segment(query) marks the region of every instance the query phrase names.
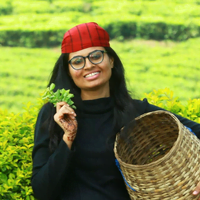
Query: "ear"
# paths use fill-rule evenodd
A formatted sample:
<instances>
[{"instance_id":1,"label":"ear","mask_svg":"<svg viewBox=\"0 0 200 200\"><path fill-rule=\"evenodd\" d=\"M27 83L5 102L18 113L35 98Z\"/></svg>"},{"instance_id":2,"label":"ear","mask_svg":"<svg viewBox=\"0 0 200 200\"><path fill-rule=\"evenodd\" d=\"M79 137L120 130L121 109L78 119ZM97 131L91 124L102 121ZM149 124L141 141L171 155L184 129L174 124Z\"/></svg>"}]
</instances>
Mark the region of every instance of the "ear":
<instances>
[{"instance_id":1,"label":"ear","mask_svg":"<svg viewBox=\"0 0 200 200\"><path fill-rule=\"evenodd\" d=\"M114 58L112 56L110 59L111 68L115 67L114 66Z\"/></svg>"}]
</instances>

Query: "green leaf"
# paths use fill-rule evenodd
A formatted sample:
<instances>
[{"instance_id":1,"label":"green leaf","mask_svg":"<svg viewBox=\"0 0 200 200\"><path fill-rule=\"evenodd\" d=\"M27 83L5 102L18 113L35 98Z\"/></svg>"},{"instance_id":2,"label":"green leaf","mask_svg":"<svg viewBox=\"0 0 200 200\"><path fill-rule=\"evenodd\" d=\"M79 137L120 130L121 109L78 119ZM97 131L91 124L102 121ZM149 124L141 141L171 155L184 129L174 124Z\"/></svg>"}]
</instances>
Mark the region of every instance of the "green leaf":
<instances>
[{"instance_id":1,"label":"green leaf","mask_svg":"<svg viewBox=\"0 0 200 200\"><path fill-rule=\"evenodd\" d=\"M55 87L55 84L53 82L50 86L50 90L52 91Z\"/></svg>"},{"instance_id":2,"label":"green leaf","mask_svg":"<svg viewBox=\"0 0 200 200\"><path fill-rule=\"evenodd\" d=\"M65 102L71 106L75 103L70 99L74 97L74 95L70 93L70 90L65 90L64 88L60 90L59 89L55 92L51 91L55 88L55 84L52 83L50 86L51 87L48 87L44 93L44 95L42 97L43 101L45 99L49 102L54 104L55 107L57 103L63 101ZM75 108L75 107L76 106L72 107Z\"/></svg>"}]
</instances>

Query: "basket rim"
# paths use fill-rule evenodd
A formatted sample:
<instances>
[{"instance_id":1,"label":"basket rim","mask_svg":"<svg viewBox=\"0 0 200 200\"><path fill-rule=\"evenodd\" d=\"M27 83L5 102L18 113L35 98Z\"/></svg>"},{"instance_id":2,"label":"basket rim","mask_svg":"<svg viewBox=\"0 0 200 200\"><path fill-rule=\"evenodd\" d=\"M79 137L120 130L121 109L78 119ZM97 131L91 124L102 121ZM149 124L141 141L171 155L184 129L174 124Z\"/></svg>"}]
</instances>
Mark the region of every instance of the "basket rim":
<instances>
[{"instance_id":1,"label":"basket rim","mask_svg":"<svg viewBox=\"0 0 200 200\"><path fill-rule=\"evenodd\" d=\"M126 163L123 161L121 159L118 155L117 150L117 143L119 135L119 133L117 133L114 146L114 151L116 159L119 161L119 164L131 169L134 167L136 169L148 169L153 167L156 166L161 163L168 158L175 152L173 151L177 151L176 147L181 143L183 136L183 135L181 132L182 127L183 127L181 123L175 115L168 111L162 110L156 110L158 111L154 111L143 114L135 118L135 120L137 120L149 115L156 114L167 114L174 119L178 127L178 136L172 147L166 155L165 155L161 158L157 160L147 164L139 165L130 164Z\"/></svg>"}]
</instances>

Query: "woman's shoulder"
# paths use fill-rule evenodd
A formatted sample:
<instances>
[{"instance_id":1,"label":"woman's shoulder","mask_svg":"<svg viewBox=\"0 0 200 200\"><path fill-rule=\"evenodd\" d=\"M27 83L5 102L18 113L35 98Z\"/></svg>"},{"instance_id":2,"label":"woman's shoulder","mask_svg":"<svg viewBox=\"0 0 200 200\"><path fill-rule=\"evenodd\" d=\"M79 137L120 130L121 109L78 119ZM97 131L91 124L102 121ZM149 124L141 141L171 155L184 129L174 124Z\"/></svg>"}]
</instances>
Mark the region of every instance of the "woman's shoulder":
<instances>
[{"instance_id":1,"label":"woman's shoulder","mask_svg":"<svg viewBox=\"0 0 200 200\"><path fill-rule=\"evenodd\" d=\"M147 109L149 105L148 101L146 98L142 100L136 99L132 99L132 103L134 107L137 111L139 115L144 114Z\"/></svg>"},{"instance_id":2,"label":"woman's shoulder","mask_svg":"<svg viewBox=\"0 0 200 200\"><path fill-rule=\"evenodd\" d=\"M133 105L137 111L139 115L149 112L155 111L158 110L164 110L164 109L149 103L147 99L145 97L143 100L133 99L132 100Z\"/></svg>"},{"instance_id":3,"label":"woman's shoulder","mask_svg":"<svg viewBox=\"0 0 200 200\"><path fill-rule=\"evenodd\" d=\"M142 100L136 99L132 99L133 105L142 106L147 106L145 105L149 104L147 99L145 98Z\"/></svg>"}]
</instances>

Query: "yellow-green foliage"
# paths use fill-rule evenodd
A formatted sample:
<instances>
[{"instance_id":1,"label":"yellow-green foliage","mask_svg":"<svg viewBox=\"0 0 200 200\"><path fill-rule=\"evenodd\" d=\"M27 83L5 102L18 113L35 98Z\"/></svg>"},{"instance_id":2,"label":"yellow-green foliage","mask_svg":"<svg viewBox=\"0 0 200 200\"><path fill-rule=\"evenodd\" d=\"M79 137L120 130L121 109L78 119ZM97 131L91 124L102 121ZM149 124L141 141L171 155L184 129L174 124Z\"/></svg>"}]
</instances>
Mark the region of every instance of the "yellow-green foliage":
<instances>
[{"instance_id":1,"label":"yellow-green foliage","mask_svg":"<svg viewBox=\"0 0 200 200\"><path fill-rule=\"evenodd\" d=\"M21 114L14 114L0 109L0 199L7 200L21 200L23 199L30 200L35 198L32 195L32 189L30 186L30 181L32 166L31 154L33 145L33 131L37 113L38 109L35 107L31 107L30 102L25 109L25 112Z\"/></svg>"},{"instance_id":2,"label":"yellow-green foliage","mask_svg":"<svg viewBox=\"0 0 200 200\"><path fill-rule=\"evenodd\" d=\"M33 193L30 183L30 181L32 170L32 162L31 155L33 146L34 126L38 113L38 109L43 102L40 98L40 101L37 106L32 106L31 103L28 104L23 113L19 114L8 113L7 111L0 109L0 199L5 200L34 200ZM168 89L162 90L155 90L150 93L145 95L151 103L188 118L200 123L200 99L189 100L187 105L185 107L179 102L178 98L173 96L173 92Z\"/></svg>"},{"instance_id":3,"label":"yellow-green foliage","mask_svg":"<svg viewBox=\"0 0 200 200\"><path fill-rule=\"evenodd\" d=\"M189 99L186 105L182 105L178 97L174 97L173 91L172 91L167 88L164 89L156 90L153 90L150 94L145 94L145 96L151 104L153 104L165 109L173 113L180 115L198 123L200 123L200 99Z\"/></svg>"}]
</instances>

